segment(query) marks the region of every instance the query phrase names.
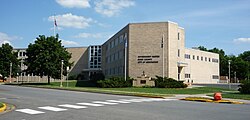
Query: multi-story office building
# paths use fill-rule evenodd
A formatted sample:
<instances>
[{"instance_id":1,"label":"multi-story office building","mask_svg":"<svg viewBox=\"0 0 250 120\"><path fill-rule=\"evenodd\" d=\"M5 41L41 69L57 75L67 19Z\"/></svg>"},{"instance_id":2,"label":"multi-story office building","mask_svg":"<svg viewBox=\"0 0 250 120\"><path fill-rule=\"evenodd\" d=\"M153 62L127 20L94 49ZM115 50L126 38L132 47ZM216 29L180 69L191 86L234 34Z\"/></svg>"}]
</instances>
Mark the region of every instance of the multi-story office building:
<instances>
[{"instance_id":1,"label":"multi-story office building","mask_svg":"<svg viewBox=\"0 0 250 120\"><path fill-rule=\"evenodd\" d=\"M109 39L102 45L98 45L86 47L65 48L72 54L71 62L75 62L70 71L70 75L84 74L86 80L90 76L102 71L106 77L117 76L126 76L136 78L143 73L150 77L161 76L173 78L178 80L182 80L188 83L219 83L219 55L214 53L202 51L195 49L189 49L185 48L185 33L184 28L178 26L178 24L173 22L152 22L148 23L131 23L126 26ZM19 52L18 54L20 59L25 59L25 49L15 49ZM22 69L26 69L24 65Z\"/></svg>"},{"instance_id":2,"label":"multi-story office building","mask_svg":"<svg viewBox=\"0 0 250 120\"><path fill-rule=\"evenodd\" d=\"M134 78L144 73L151 77L159 76L163 76L173 78L179 80L184 80L185 82L202 83L218 83L219 79L219 56L218 54L192 49L185 49L185 33L184 28L179 27L177 23L171 22L156 22L154 23L133 23L129 24L122 29L118 32L112 37L103 44L102 49L103 54L102 63L102 70L105 76L126 76L124 75Z\"/></svg>"}]
</instances>

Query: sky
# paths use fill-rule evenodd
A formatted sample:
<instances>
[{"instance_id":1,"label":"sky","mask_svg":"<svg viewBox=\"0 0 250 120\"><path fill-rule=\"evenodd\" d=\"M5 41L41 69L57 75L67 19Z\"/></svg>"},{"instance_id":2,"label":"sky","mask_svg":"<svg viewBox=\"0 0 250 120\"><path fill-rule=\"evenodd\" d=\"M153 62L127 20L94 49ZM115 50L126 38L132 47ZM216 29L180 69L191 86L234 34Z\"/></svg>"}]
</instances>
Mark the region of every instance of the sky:
<instances>
[{"instance_id":1,"label":"sky","mask_svg":"<svg viewBox=\"0 0 250 120\"><path fill-rule=\"evenodd\" d=\"M150 22L163 22L170 21L178 23L179 26L185 28L185 46L188 48L203 46L209 49L216 47L225 51L227 55L237 55L250 50L250 0L0 0L0 44L5 43L9 43L15 48L27 48L29 44L34 42L39 35L54 36L54 19L56 19L57 26L56 31L59 35L62 42L65 47L79 47L93 45L101 45L113 35L129 23Z\"/></svg>"}]
</instances>

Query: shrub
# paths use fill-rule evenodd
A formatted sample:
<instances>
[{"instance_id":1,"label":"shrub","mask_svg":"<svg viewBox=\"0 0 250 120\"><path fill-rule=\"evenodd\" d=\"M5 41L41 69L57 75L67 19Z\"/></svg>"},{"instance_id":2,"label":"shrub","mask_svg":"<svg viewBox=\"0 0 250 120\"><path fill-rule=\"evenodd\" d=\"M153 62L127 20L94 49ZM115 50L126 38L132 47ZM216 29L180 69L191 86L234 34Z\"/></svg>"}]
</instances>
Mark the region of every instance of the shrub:
<instances>
[{"instance_id":1,"label":"shrub","mask_svg":"<svg viewBox=\"0 0 250 120\"><path fill-rule=\"evenodd\" d=\"M132 80L134 79L127 79L127 81L125 81L125 79L121 77L111 77L111 78L104 80L97 81L97 83L98 87L105 88L118 88L127 87L131 87L132 85Z\"/></svg>"},{"instance_id":2,"label":"shrub","mask_svg":"<svg viewBox=\"0 0 250 120\"><path fill-rule=\"evenodd\" d=\"M68 78L68 80L77 80L77 75L70 75Z\"/></svg>"},{"instance_id":3,"label":"shrub","mask_svg":"<svg viewBox=\"0 0 250 120\"><path fill-rule=\"evenodd\" d=\"M164 80L162 77L156 76L155 85L155 87L162 88L185 88L188 86L182 82L184 81L178 81L172 78L166 78L165 76Z\"/></svg>"},{"instance_id":4,"label":"shrub","mask_svg":"<svg viewBox=\"0 0 250 120\"><path fill-rule=\"evenodd\" d=\"M238 86L241 87L237 90L240 91L240 93L245 94L250 94L250 80L246 80L242 81L242 83Z\"/></svg>"}]
</instances>

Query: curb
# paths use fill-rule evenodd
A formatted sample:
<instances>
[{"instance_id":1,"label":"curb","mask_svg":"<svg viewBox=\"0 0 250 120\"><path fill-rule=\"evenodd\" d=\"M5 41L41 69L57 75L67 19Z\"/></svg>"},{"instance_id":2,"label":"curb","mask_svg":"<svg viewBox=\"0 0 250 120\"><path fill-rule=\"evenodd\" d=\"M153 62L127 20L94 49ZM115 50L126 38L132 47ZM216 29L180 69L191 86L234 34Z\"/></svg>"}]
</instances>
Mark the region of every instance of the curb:
<instances>
[{"instance_id":1,"label":"curb","mask_svg":"<svg viewBox=\"0 0 250 120\"><path fill-rule=\"evenodd\" d=\"M7 107L5 103L3 103L3 105L0 109L0 113L5 111Z\"/></svg>"},{"instance_id":2,"label":"curb","mask_svg":"<svg viewBox=\"0 0 250 120\"><path fill-rule=\"evenodd\" d=\"M245 104L242 102L227 100L220 100L216 101L212 99L200 97L185 97L187 98L183 98L179 100L192 101L203 102L218 103L223 103L226 104L224 103L229 104Z\"/></svg>"}]
</instances>

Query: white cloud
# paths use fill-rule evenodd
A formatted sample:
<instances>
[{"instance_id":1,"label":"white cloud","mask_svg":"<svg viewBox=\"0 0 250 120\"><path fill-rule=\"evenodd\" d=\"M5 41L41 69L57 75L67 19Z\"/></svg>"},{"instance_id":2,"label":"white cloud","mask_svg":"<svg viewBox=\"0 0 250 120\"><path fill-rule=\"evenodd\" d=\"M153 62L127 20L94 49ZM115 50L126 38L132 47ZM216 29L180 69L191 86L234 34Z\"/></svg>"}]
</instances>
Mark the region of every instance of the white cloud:
<instances>
[{"instance_id":1,"label":"white cloud","mask_svg":"<svg viewBox=\"0 0 250 120\"><path fill-rule=\"evenodd\" d=\"M97 21L95 21L91 18L87 18L83 16L80 16L74 15L71 13L67 13L67 14L52 16L51 15L48 19L48 21L50 21L54 22L54 17L55 17L58 27L68 27L82 29L86 28L90 26L90 23L94 23Z\"/></svg>"},{"instance_id":2,"label":"white cloud","mask_svg":"<svg viewBox=\"0 0 250 120\"><path fill-rule=\"evenodd\" d=\"M71 8L89 8L90 7L89 0L56 0L57 3L64 7Z\"/></svg>"},{"instance_id":3,"label":"white cloud","mask_svg":"<svg viewBox=\"0 0 250 120\"><path fill-rule=\"evenodd\" d=\"M103 38L106 36L100 33L94 33L96 34L92 33L80 33L77 35L73 37L76 38Z\"/></svg>"},{"instance_id":4,"label":"white cloud","mask_svg":"<svg viewBox=\"0 0 250 120\"><path fill-rule=\"evenodd\" d=\"M0 33L0 45L3 44L7 43L11 44L11 41L15 40L22 39L22 37L13 36L9 36L8 34L1 32Z\"/></svg>"},{"instance_id":5,"label":"white cloud","mask_svg":"<svg viewBox=\"0 0 250 120\"><path fill-rule=\"evenodd\" d=\"M77 42L64 40L61 39L63 47L64 46L78 46L79 44Z\"/></svg>"},{"instance_id":6,"label":"white cloud","mask_svg":"<svg viewBox=\"0 0 250 120\"><path fill-rule=\"evenodd\" d=\"M111 17L119 14L121 10L128 7L136 5L134 4L136 3L132 0L98 0L100 1L96 1L95 4L95 10L96 12L106 16Z\"/></svg>"},{"instance_id":7,"label":"white cloud","mask_svg":"<svg viewBox=\"0 0 250 120\"><path fill-rule=\"evenodd\" d=\"M240 43L250 43L250 38L238 38L233 40L235 41L233 42Z\"/></svg>"}]
</instances>

